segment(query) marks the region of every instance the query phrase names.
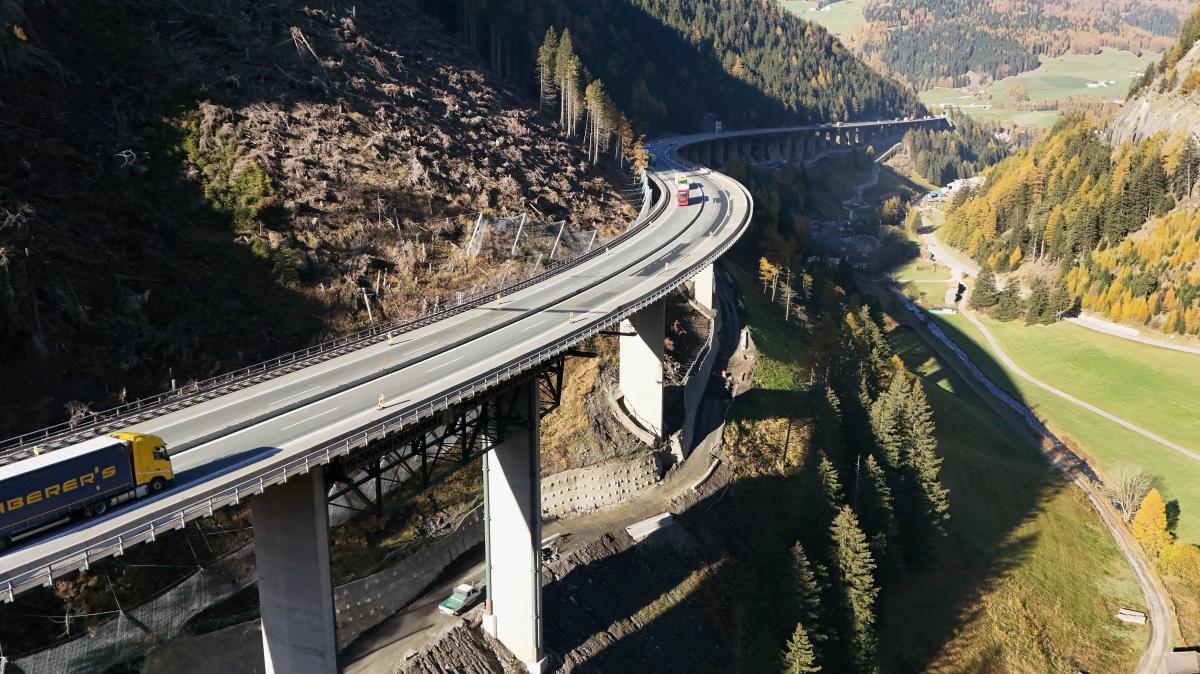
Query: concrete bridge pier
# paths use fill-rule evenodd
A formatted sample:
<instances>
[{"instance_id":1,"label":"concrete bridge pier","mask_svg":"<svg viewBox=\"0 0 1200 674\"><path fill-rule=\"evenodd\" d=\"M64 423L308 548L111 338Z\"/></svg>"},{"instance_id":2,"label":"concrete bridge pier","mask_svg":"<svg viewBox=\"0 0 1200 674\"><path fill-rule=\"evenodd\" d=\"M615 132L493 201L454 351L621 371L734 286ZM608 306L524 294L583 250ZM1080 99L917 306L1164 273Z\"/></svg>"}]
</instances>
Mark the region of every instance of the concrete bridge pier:
<instances>
[{"instance_id":1,"label":"concrete bridge pier","mask_svg":"<svg viewBox=\"0 0 1200 674\"><path fill-rule=\"evenodd\" d=\"M483 456L485 569L486 601L482 623L483 629L499 641L532 673L540 673L545 666L542 638L541 589L540 428L537 380L531 380L518 391L502 441Z\"/></svg>"},{"instance_id":2,"label":"concrete bridge pier","mask_svg":"<svg viewBox=\"0 0 1200 674\"><path fill-rule=\"evenodd\" d=\"M707 309L711 314L714 310L715 306L714 283L715 285L714 265L710 264L702 269L694 278L693 285L693 291L696 302Z\"/></svg>"},{"instance_id":3,"label":"concrete bridge pier","mask_svg":"<svg viewBox=\"0 0 1200 674\"><path fill-rule=\"evenodd\" d=\"M663 372L665 328L665 301L659 300L634 314L622 322L619 346L619 386L623 394L625 407L638 424L657 437L663 437Z\"/></svg>"},{"instance_id":4,"label":"concrete bridge pier","mask_svg":"<svg viewBox=\"0 0 1200 674\"><path fill-rule=\"evenodd\" d=\"M337 669L336 624L329 562L328 515L323 467L315 466L307 474L295 477L256 496L251 503L251 522L253 530L265 669L268 674L302 672L317 674L335 674Z\"/></svg>"}]
</instances>

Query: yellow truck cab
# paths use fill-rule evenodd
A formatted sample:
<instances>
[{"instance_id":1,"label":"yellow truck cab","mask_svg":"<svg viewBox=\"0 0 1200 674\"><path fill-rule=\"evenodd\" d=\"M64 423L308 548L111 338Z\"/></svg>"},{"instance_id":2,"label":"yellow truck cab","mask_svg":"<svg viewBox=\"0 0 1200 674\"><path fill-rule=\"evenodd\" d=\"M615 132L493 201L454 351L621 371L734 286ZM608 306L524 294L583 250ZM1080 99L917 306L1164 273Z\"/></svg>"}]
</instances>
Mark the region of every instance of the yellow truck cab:
<instances>
[{"instance_id":1,"label":"yellow truck cab","mask_svg":"<svg viewBox=\"0 0 1200 674\"><path fill-rule=\"evenodd\" d=\"M127 432L115 432L108 436L123 441L129 446L131 464L137 486L149 484L151 493L161 491L174 476L170 458L164 441L156 435Z\"/></svg>"}]
</instances>

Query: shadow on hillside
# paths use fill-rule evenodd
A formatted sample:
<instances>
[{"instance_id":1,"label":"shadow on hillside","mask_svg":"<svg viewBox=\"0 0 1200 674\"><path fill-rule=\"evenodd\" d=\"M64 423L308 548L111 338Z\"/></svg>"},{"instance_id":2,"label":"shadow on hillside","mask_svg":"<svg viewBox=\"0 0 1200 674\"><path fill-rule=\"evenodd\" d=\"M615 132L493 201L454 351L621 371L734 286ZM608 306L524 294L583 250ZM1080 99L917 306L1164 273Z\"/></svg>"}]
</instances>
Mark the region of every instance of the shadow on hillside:
<instances>
[{"instance_id":1,"label":"shadow on hillside","mask_svg":"<svg viewBox=\"0 0 1200 674\"><path fill-rule=\"evenodd\" d=\"M787 548L800 539L812 558L829 565L828 536L811 503L813 488L803 473L796 477L741 477L727 494L719 491L676 518L675 523L629 549L578 568L544 589L546 648L558 657L568 657L577 671L759 671L773 669L796 620L783 606L781 584L787 582ZM1020 453L988 440L1012 430L988 412L968 411L962 405L980 405L974 394L949 394L927 381L926 388L935 412L944 463L941 476L951 495L952 520L948 536L929 557L907 567L897 557L886 561L878 574L885 589L878 603L881 669L886 672L926 672L936 659L957 663L955 639L983 610L982 598L999 587L1014 569L1028 563L1038 538L1019 529L1069 486L1030 443L1022 443ZM803 396L794 392L753 389L738 398L730 417L760 420L779 416L779 409L804 414ZM836 607L837 596L826 596L822 603ZM834 641L828 652L846 648ZM961 657L978 658L977 651Z\"/></svg>"},{"instance_id":2,"label":"shadow on hillside","mask_svg":"<svg viewBox=\"0 0 1200 674\"><path fill-rule=\"evenodd\" d=\"M526 23L519 28L540 42L548 25L554 25L558 31L569 27L582 60L605 84L609 93L620 108L647 125L656 134L699 131L702 115L710 111L726 122L726 128L746 128L797 123L806 118L752 85L728 73L722 63L712 53L700 49L634 3L617 0L568 0L569 7L541 7L532 9L522 17ZM452 32L457 30L461 17L456 3L427 0L426 4ZM479 54L489 53L491 35L479 29ZM678 93L681 86L694 88L696 82L702 83L703 91ZM646 84L643 94L634 94L638 80ZM636 45L632 48L614 49L615 44ZM702 101L704 108L686 109ZM497 34L505 36L502 28Z\"/></svg>"}]
</instances>

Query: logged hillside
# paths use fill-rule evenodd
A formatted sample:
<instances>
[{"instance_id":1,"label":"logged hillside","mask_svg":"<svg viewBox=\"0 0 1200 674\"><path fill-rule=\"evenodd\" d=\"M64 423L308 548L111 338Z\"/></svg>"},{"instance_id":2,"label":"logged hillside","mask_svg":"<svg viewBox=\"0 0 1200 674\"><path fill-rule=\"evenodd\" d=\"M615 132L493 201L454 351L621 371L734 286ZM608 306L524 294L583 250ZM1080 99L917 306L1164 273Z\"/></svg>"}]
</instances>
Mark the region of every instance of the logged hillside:
<instances>
[{"instance_id":1,"label":"logged hillside","mask_svg":"<svg viewBox=\"0 0 1200 674\"><path fill-rule=\"evenodd\" d=\"M953 87L964 86L974 78L991 81L1038 68L1040 56L1054 57L1069 52L1089 55L1107 47L1136 52L1166 50L1180 30L1181 21L1191 4L1186 0L1123 0L1115 3L1096 0L993 0L986 2L969 2L962 0L866 0L863 11L866 21L849 39L869 64L884 73L895 75L922 89L940 86Z\"/></svg>"},{"instance_id":2,"label":"logged hillside","mask_svg":"<svg viewBox=\"0 0 1200 674\"><path fill-rule=\"evenodd\" d=\"M711 113L731 127L767 126L790 123L894 117L920 113L924 110L914 93L873 71L820 26L797 18L774 3L757 0L548 0L540 3L517 0L424 0L425 5L499 70L510 72L533 92L534 53L548 25L571 31L585 67L604 82L618 106L627 112L640 131L699 131L704 113Z\"/></svg>"},{"instance_id":3,"label":"logged hillside","mask_svg":"<svg viewBox=\"0 0 1200 674\"><path fill-rule=\"evenodd\" d=\"M1167 333L1200 334L1200 204L1197 199L1197 181L1200 176L1200 90L1187 84L1200 82L1200 45L1195 45L1200 12L1194 15L1153 79L1108 122L1077 115L1063 117L1044 140L993 167L980 194L960 196L946 219L946 239L997 272L1026 268L1031 275L1045 277L1051 268L1079 307L1111 319L1145 325Z\"/></svg>"},{"instance_id":4,"label":"logged hillside","mask_svg":"<svg viewBox=\"0 0 1200 674\"><path fill-rule=\"evenodd\" d=\"M0 436L63 418L66 400L103 405L279 353L368 321L363 296L369 295L375 319L407 316L495 271L471 267L460 245L475 212L567 218L575 227L611 230L631 220L633 209L620 198L626 175L615 165L593 169L584 151L533 110L537 102L515 93L411 1L354 4L266 2L99 0L82 4L57 2L0 2L0 346L0 368L8 385L0 395Z\"/></svg>"}]
</instances>

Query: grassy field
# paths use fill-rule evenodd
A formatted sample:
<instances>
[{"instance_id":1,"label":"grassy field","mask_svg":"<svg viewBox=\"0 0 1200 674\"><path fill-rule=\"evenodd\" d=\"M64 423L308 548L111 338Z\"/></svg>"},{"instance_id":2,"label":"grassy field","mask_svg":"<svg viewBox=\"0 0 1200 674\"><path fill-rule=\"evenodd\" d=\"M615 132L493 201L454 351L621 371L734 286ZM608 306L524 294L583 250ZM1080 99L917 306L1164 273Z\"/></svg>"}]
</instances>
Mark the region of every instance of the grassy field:
<instances>
[{"instance_id":1,"label":"grassy field","mask_svg":"<svg viewBox=\"0 0 1200 674\"><path fill-rule=\"evenodd\" d=\"M865 22L863 11L864 0L842 0L817 10L817 3L804 0L780 0L780 4L789 11L806 20L817 23L833 34L838 36L851 32Z\"/></svg>"},{"instance_id":2,"label":"grassy field","mask_svg":"<svg viewBox=\"0 0 1200 674\"><path fill-rule=\"evenodd\" d=\"M742 313L757 350L757 358L754 375L756 388L771 391L798 391L797 380L806 378L810 364L801 343L802 329L782 322L782 306L770 304L770 296L762 293L760 283L738 265L730 264L724 267L734 278L736 286L741 293L743 302Z\"/></svg>"},{"instance_id":3,"label":"grassy field","mask_svg":"<svg viewBox=\"0 0 1200 674\"><path fill-rule=\"evenodd\" d=\"M1200 423L1195 410L1195 401L1200 399L1200 357L1141 345L1068 324L1028 327L1016 322L1006 324L983 319L1008 355L1033 376L1120 417L1189 448L1200 448ZM1121 463L1139 467L1155 476L1166 500L1177 500L1181 512L1176 531L1181 540L1200 544L1200 463L1101 417L1009 373L992 356L981 333L962 316L936 316L943 328L989 376L1026 402L1055 430L1079 444L1084 452L1108 472Z\"/></svg>"},{"instance_id":4,"label":"grassy field","mask_svg":"<svg viewBox=\"0 0 1200 674\"><path fill-rule=\"evenodd\" d=\"M1043 57L1041 65L1036 70L1000 80L987 87L987 95L979 98L959 89L937 88L921 92L921 100L927 104L963 106L964 111L979 119L994 120L1025 126L1049 127L1057 116L1057 111L1018 111L1008 92L1015 85L1024 86L1031 101L1047 100L1071 96L1086 96L1114 100L1123 100L1135 73L1140 74L1151 61L1157 60L1158 54L1147 52L1140 56L1126 51L1107 49L1092 55L1069 54L1052 58ZM1114 80L1114 84L1099 88L1088 88L1088 82Z\"/></svg>"},{"instance_id":5,"label":"grassy field","mask_svg":"<svg viewBox=\"0 0 1200 674\"><path fill-rule=\"evenodd\" d=\"M935 413L944 482L950 488L953 519L951 535L934 565L907 578L898 591L885 597L880 642L887 663L925 663L921 670L941 672L1126 672L1132 669L1145 638L1147 629L1118 622L1112 616L1119 607L1143 608L1137 583L1085 498L1045 461L1035 447L1012 430L956 373L943 365L913 332L903 329L891 332L890 341L910 369L921 375ZM929 662L918 654L943 621L953 624L952 633ZM894 664L883 671L917 671ZM947 606L958 612L946 616Z\"/></svg>"}]
</instances>

